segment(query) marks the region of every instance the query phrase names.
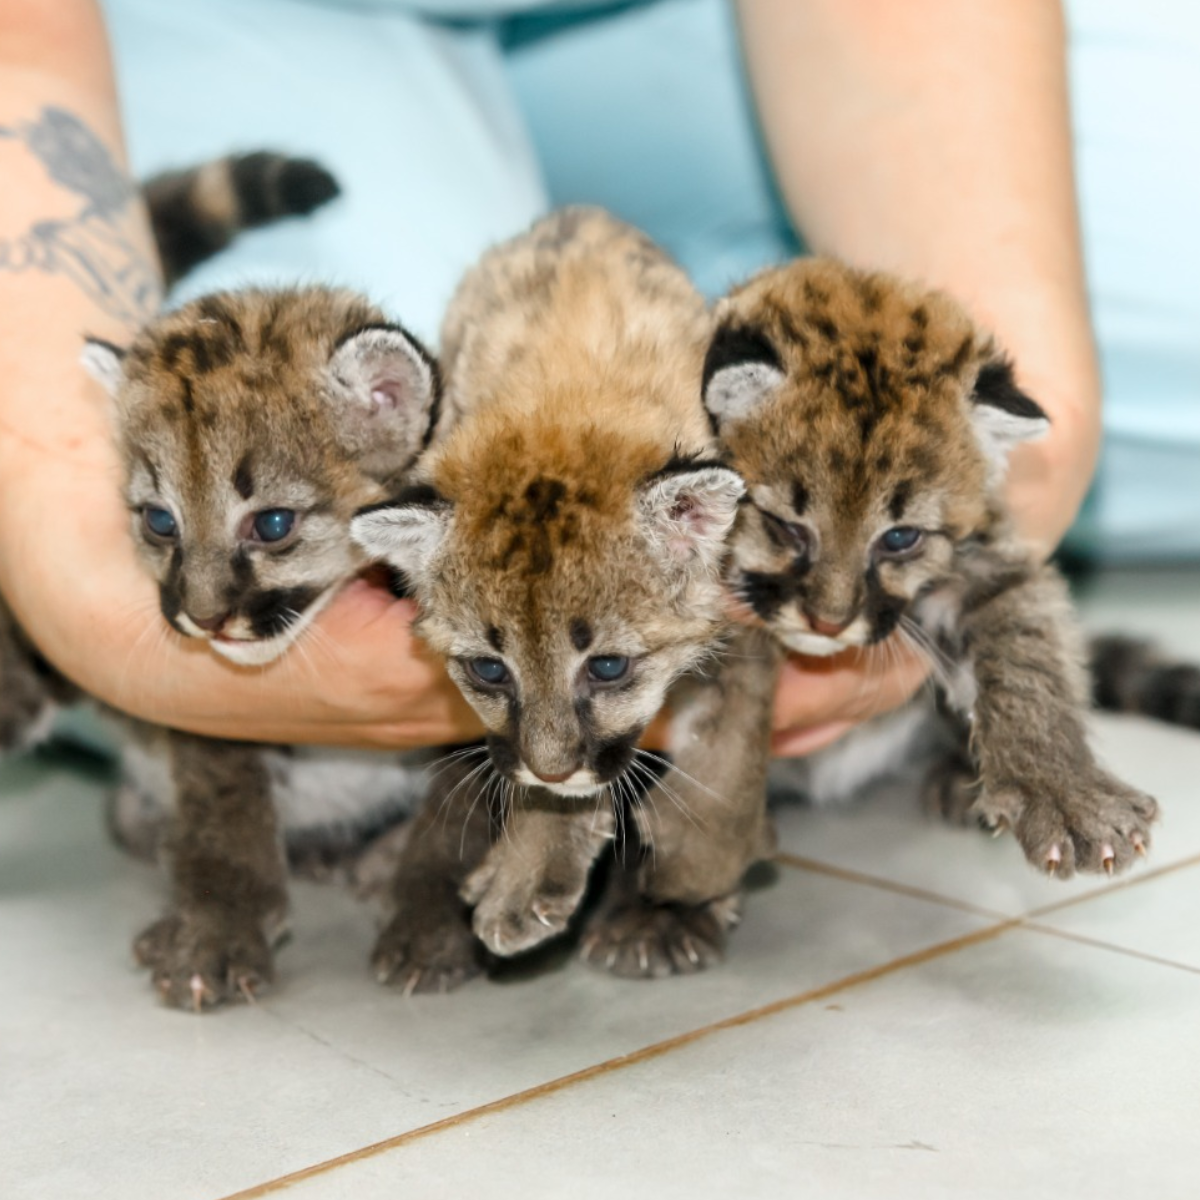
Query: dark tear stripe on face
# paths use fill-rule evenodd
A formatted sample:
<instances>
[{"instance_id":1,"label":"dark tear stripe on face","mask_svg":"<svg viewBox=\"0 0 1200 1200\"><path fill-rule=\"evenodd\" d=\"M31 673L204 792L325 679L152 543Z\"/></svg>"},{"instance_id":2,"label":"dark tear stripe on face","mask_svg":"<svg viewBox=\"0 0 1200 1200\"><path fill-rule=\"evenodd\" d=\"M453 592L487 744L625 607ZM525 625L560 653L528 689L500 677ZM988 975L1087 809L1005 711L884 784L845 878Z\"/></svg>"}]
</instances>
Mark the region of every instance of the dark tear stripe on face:
<instances>
[{"instance_id":1,"label":"dark tear stripe on face","mask_svg":"<svg viewBox=\"0 0 1200 1200\"><path fill-rule=\"evenodd\" d=\"M176 617L182 608L183 600L182 568L183 562L183 550L178 544L173 547L166 575L160 587L160 607L164 617L173 627L182 632L176 621Z\"/></svg>"},{"instance_id":2,"label":"dark tear stripe on face","mask_svg":"<svg viewBox=\"0 0 1200 1200\"><path fill-rule=\"evenodd\" d=\"M643 724L607 738L601 738L596 732L592 698L588 696L576 697L575 708L582 735L580 754L584 766L591 769L596 775L599 782L607 783L623 772L633 760L635 745L645 728Z\"/></svg>"},{"instance_id":3,"label":"dark tear stripe on face","mask_svg":"<svg viewBox=\"0 0 1200 1200\"><path fill-rule=\"evenodd\" d=\"M877 568L873 565L868 571L865 578L866 596L863 611L869 626L868 640L871 644L883 641L896 629L909 602L903 597L896 596L886 591L882 584Z\"/></svg>"}]
</instances>

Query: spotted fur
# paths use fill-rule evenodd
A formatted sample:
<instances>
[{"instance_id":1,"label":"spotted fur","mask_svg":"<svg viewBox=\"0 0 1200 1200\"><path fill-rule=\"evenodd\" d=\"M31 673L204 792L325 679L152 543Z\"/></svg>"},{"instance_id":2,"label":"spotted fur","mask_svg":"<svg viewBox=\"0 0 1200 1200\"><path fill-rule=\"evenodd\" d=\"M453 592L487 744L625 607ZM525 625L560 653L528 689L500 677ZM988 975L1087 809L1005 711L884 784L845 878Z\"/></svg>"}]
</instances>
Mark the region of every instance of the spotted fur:
<instances>
[{"instance_id":1,"label":"spotted fur","mask_svg":"<svg viewBox=\"0 0 1200 1200\"><path fill-rule=\"evenodd\" d=\"M1031 862L1065 876L1078 870L1120 869L1147 847L1156 802L1103 772L1090 754L1083 723L1087 687L1081 641L1062 581L1015 535L1001 491L1009 452L1047 427L1045 413L1017 385L1011 363L951 298L915 284L817 259L766 272L722 301L706 368L705 401L733 463L746 479L750 498L733 537L732 585L750 612L791 651L822 656L899 637L925 652L949 709L970 724L971 762L980 783L972 811L991 824L1013 828ZM893 739L895 718L870 724L849 743L829 753L869 761L865 743L876 729ZM806 767L810 781L822 771L820 755Z\"/></svg>"},{"instance_id":2,"label":"spotted fur","mask_svg":"<svg viewBox=\"0 0 1200 1200\"><path fill-rule=\"evenodd\" d=\"M438 418L439 387L436 365L423 347L379 310L352 292L314 287L294 290L250 290L209 295L149 322L127 349L90 341L84 363L111 393L133 539L146 570L158 583L161 614L172 629L241 664L267 663L291 647L321 607L366 561L347 533L355 511L404 485ZM110 810L114 831L121 842L143 855L167 854L173 887L171 910L139 937L134 948L165 1002L199 1010L250 996L273 978L272 948L287 911L285 850L319 866L413 812L425 790L427 753L384 755L215 741L115 718L122 744L122 781ZM26 681L35 679L37 658L24 656L29 670L3 669L19 685L4 696L28 727ZM466 937L453 944L422 942L426 955L448 948L457 973L478 968ZM288 513L285 536L265 538L258 533L262 513ZM407 919L414 903L403 867L389 890Z\"/></svg>"},{"instance_id":3,"label":"spotted fur","mask_svg":"<svg viewBox=\"0 0 1200 1200\"><path fill-rule=\"evenodd\" d=\"M290 644L327 600L362 564L362 555L345 534L355 510L393 491L405 480L438 412L437 366L421 345L354 293L320 288L214 294L193 302L147 326L124 353L93 341L86 360L112 390L126 471L124 487L135 543L144 564L159 584L162 614L178 633L208 639L214 650L239 663L267 662ZM256 536L256 518L272 511L295 514L289 533L275 542ZM149 514L168 512L177 527L172 537L155 533Z\"/></svg>"}]
</instances>

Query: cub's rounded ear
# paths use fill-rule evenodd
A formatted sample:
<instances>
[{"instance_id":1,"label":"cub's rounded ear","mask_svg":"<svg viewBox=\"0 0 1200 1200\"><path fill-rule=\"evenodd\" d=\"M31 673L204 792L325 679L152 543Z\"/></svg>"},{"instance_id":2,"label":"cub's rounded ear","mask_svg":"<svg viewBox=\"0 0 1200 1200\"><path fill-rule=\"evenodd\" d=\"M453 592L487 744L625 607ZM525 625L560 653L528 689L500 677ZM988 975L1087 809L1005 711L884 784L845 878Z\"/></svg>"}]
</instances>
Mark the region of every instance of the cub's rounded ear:
<instances>
[{"instance_id":1,"label":"cub's rounded ear","mask_svg":"<svg viewBox=\"0 0 1200 1200\"><path fill-rule=\"evenodd\" d=\"M85 369L105 390L110 397L115 396L123 379L124 372L123 365L126 351L103 339L86 337L80 360Z\"/></svg>"},{"instance_id":2,"label":"cub's rounded ear","mask_svg":"<svg viewBox=\"0 0 1200 1200\"><path fill-rule=\"evenodd\" d=\"M387 501L360 510L350 522L350 536L373 560L382 561L419 583L442 544L453 516L453 506L430 486L415 486Z\"/></svg>"},{"instance_id":3,"label":"cub's rounded ear","mask_svg":"<svg viewBox=\"0 0 1200 1200\"><path fill-rule=\"evenodd\" d=\"M671 462L642 483L638 499L640 523L647 540L670 561L685 564L699 562L703 567L715 569L723 554L725 539L733 525L746 485L739 474L722 464L697 460L678 459Z\"/></svg>"},{"instance_id":4,"label":"cub's rounded ear","mask_svg":"<svg viewBox=\"0 0 1200 1200\"><path fill-rule=\"evenodd\" d=\"M785 375L778 353L761 327L726 321L719 326L708 349L704 366L702 388L703 400L715 432L720 432L722 427L742 420L773 393Z\"/></svg>"},{"instance_id":5,"label":"cub's rounded ear","mask_svg":"<svg viewBox=\"0 0 1200 1200\"><path fill-rule=\"evenodd\" d=\"M328 368L334 400L342 402L337 416L343 437L355 449L387 461L392 470L402 467L405 459L414 457L431 441L439 413L441 389L437 361L417 338L398 325L382 324L360 328L344 337L333 350Z\"/></svg>"},{"instance_id":6,"label":"cub's rounded ear","mask_svg":"<svg viewBox=\"0 0 1200 1200\"><path fill-rule=\"evenodd\" d=\"M1050 421L1044 410L1016 384L1011 361L998 357L985 363L980 370L970 397L972 425L978 442L990 466L993 480L1000 478L1006 469L1010 452L1017 444L1042 437L1050 427Z\"/></svg>"}]
</instances>

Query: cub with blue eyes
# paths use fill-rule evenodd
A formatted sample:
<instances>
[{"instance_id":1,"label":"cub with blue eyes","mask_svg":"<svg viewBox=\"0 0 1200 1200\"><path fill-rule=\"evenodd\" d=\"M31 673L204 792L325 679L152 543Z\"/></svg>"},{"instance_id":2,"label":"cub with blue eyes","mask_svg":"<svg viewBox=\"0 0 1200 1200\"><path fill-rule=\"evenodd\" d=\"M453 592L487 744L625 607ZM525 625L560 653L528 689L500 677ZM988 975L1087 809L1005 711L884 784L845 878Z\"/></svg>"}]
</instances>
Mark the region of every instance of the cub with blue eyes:
<instances>
[{"instance_id":1,"label":"cub with blue eyes","mask_svg":"<svg viewBox=\"0 0 1200 1200\"><path fill-rule=\"evenodd\" d=\"M125 350L92 340L83 361L111 394L131 529L138 556L158 586L159 620L240 667L274 662L298 641L326 602L365 566L365 557L348 535L354 512L408 484L414 462L434 435L441 405L437 366L419 342L363 298L346 290L311 288L212 293L148 323ZM287 911L285 851L302 859L352 851L414 809L426 791L425 753L388 754L222 742L126 721L122 784L111 812L116 833L128 846L168 852L174 895L169 913L142 933L134 948L165 1002L199 1010L250 996L273 977L272 946ZM456 979L477 969L475 951L459 933L459 905L447 917L452 935L441 939L420 867L404 875L404 858L391 892L399 910L377 949L377 970L395 943L424 939L418 970L438 964L430 979Z\"/></svg>"},{"instance_id":2,"label":"cub with blue eyes","mask_svg":"<svg viewBox=\"0 0 1200 1200\"><path fill-rule=\"evenodd\" d=\"M721 575L726 539L744 490L739 476L720 462L700 400L701 368L712 325L704 301L679 267L640 233L598 210L568 208L489 252L462 282L443 323L442 360L453 427L420 464L422 484L355 519L351 532L370 552L405 573L421 606L416 630L439 655L487 728L493 792L506 808L504 834L464 887L477 935L498 955L516 954L563 930L581 899L592 863L614 835L616 814L627 808L652 849L625 896L615 898L584 939L594 961L624 974L646 975L695 970L718 954L741 870L730 879L708 865L724 855L723 822L736 809L742 834L766 851L764 805L745 811L711 780L681 816L668 797L677 771L641 801L661 762L638 750L638 740L667 697L689 716L720 704L696 669L707 667L729 637ZM659 815L683 828L669 847ZM751 771L764 770L764 747Z\"/></svg>"},{"instance_id":3,"label":"cub with blue eyes","mask_svg":"<svg viewBox=\"0 0 1200 1200\"><path fill-rule=\"evenodd\" d=\"M345 534L355 509L400 487L432 432L437 371L423 347L361 297L333 289L311 288L292 291L247 291L207 296L153 322L124 353L97 341L88 345L86 362L112 392L126 472L124 490L138 554L158 584L161 614L178 633L205 641L213 651L241 666L269 663L296 641L329 599L362 566L363 556Z\"/></svg>"},{"instance_id":4,"label":"cub with blue eyes","mask_svg":"<svg viewBox=\"0 0 1200 1200\"><path fill-rule=\"evenodd\" d=\"M703 397L731 462L747 481L748 497L732 538L731 586L755 619L791 652L825 657L899 638L923 654L959 737L945 736L928 692L897 713L872 720L829 749L794 764L793 779L817 801L844 795L938 741L952 748L932 778L993 829L1012 829L1031 863L1063 878L1077 871L1119 871L1147 849L1156 802L1102 770L1089 750L1084 723L1088 689L1082 642L1062 580L1016 533L1006 509L1003 487L1010 450L1048 429L1046 414L1016 384L1010 362L950 297L885 275L859 272L831 260L811 259L766 272L734 291L717 309L718 327L706 361Z\"/></svg>"}]
</instances>

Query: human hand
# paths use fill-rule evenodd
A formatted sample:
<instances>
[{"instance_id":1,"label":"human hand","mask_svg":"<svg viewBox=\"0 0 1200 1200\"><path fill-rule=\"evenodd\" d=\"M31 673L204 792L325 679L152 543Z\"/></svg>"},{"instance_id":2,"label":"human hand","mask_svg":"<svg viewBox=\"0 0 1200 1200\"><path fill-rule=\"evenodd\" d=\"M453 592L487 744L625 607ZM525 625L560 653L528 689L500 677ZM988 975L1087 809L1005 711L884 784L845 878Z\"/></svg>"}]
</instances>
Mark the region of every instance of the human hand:
<instances>
[{"instance_id":1,"label":"human hand","mask_svg":"<svg viewBox=\"0 0 1200 1200\"><path fill-rule=\"evenodd\" d=\"M834 742L863 721L902 705L924 684L929 672L929 661L912 645L895 637L873 646L848 650L833 656L820 658L789 655L783 663L777 688L771 749L774 756L793 757L810 754Z\"/></svg>"}]
</instances>

